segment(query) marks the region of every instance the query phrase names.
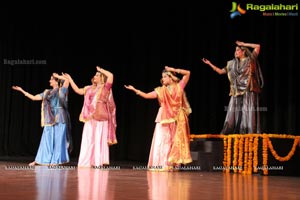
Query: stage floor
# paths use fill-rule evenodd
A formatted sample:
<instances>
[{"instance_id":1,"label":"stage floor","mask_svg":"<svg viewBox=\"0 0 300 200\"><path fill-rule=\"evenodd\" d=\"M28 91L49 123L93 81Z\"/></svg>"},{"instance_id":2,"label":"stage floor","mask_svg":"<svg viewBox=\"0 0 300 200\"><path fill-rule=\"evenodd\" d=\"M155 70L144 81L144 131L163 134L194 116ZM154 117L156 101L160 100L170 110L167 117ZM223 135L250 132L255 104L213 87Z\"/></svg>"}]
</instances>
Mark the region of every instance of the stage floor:
<instances>
[{"instance_id":1,"label":"stage floor","mask_svg":"<svg viewBox=\"0 0 300 200\"><path fill-rule=\"evenodd\" d=\"M196 168L172 172L152 172L145 170L141 164L121 162L117 165L112 165L107 168L96 169L88 168L79 168L75 165L56 167L41 166L29 167L26 162L16 161L0 161L0 198L5 200L12 199L24 200L29 199L50 200L71 199L85 200L100 199L126 199L130 200L139 199L157 199L161 200L174 199L259 199L300 199L300 177L282 176L264 176L259 174L245 175L232 173L228 174L218 171L212 172L202 171Z\"/></svg>"}]
</instances>

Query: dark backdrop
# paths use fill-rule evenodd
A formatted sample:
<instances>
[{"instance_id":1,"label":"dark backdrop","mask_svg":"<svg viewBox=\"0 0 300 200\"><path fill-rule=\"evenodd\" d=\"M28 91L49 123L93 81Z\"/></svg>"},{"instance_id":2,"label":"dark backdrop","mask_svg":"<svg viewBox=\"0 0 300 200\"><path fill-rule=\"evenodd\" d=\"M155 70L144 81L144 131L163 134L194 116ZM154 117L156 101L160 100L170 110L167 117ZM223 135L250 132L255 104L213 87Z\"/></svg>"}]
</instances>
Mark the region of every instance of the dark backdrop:
<instances>
[{"instance_id":1,"label":"dark backdrop","mask_svg":"<svg viewBox=\"0 0 300 200\"><path fill-rule=\"evenodd\" d=\"M117 130L118 144L111 147L111 160L124 160L147 161L154 127L154 122L158 108L158 101L142 99L124 88L123 84L131 84L146 92L151 91L160 84L161 72L165 65L191 70L191 77L186 90L192 109L190 117L191 134L218 134L222 128L226 112L224 112L229 100L229 85L227 76L219 76L208 66L201 62L201 58L206 57L220 67L225 67L226 61L233 58L236 40L261 44L261 52L259 58L264 76L265 84L261 97L261 106L266 110L262 112L262 126L264 132L299 135L299 99L296 94L299 87L296 70L299 65L298 59L299 35L298 27L299 17L264 17L257 12L250 12L232 19L230 17L231 2L207 6L171 7L166 8L154 7L125 8L121 6L107 8L102 6L94 9L48 8L31 9L1 8L0 16L1 26L0 53L1 57L0 82L0 156L34 156L37 151L42 131L40 124L40 102L32 102L20 93L11 90L11 85L19 85L32 94L37 94L49 87L49 78L53 72L66 72L71 74L78 86L88 85L97 65L110 70L115 76L113 88L117 109ZM79 153L83 125L78 119L84 98L76 94L70 88L69 101L69 110L71 115L74 150L70 156L76 159ZM12 60L31 60L45 63L23 64L7 63Z\"/></svg>"}]
</instances>

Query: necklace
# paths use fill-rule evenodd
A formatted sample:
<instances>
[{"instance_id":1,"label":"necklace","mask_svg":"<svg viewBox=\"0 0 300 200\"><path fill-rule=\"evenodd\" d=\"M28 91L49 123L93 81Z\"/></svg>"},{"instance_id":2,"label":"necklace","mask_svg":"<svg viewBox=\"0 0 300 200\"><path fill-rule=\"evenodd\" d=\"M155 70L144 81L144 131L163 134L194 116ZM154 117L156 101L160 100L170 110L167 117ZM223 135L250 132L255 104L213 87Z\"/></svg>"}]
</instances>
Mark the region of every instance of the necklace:
<instances>
[{"instance_id":1,"label":"necklace","mask_svg":"<svg viewBox=\"0 0 300 200\"><path fill-rule=\"evenodd\" d=\"M171 85L168 85L167 88L170 94L172 94L172 90L173 90Z\"/></svg>"}]
</instances>

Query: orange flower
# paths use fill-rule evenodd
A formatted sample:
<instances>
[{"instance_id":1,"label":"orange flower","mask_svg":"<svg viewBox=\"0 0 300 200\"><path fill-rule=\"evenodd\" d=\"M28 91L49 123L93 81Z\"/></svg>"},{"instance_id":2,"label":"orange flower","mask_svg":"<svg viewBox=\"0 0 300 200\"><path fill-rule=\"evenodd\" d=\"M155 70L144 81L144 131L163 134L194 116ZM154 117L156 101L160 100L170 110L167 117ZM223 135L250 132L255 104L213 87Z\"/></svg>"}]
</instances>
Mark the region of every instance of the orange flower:
<instances>
[{"instance_id":1,"label":"orange flower","mask_svg":"<svg viewBox=\"0 0 300 200\"><path fill-rule=\"evenodd\" d=\"M237 172L245 174L252 174L252 171L257 173L258 169L258 152L259 138L262 138L262 160L263 174L266 175L268 174L268 150L269 148L271 153L275 158L275 159L282 162L290 160L294 154L298 145L300 140L300 136L297 136L285 134L265 134L237 134L225 135L213 134L195 135L191 134L190 137L192 141L195 138L218 138L223 139L223 146L224 155L223 162L224 172L229 173L232 167L230 166L232 162L234 174ZM294 142L292 148L286 156L279 156L273 146L272 142L269 138L294 139ZM233 151L233 159L232 156L232 141L234 138Z\"/></svg>"}]
</instances>

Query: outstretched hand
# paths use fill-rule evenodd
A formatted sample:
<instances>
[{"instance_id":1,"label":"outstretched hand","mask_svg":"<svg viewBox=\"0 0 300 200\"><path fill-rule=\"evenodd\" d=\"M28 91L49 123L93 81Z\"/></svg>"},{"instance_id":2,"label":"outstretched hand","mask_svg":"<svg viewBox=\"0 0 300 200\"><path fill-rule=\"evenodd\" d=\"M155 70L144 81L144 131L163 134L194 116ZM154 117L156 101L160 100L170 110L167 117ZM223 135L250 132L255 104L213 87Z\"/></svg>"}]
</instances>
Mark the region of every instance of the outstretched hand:
<instances>
[{"instance_id":1,"label":"outstretched hand","mask_svg":"<svg viewBox=\"0 0 300 200\"><path fill-rule=\"evenodd\" d=\"M17 86L12 86L12 89L18 91L22 92L23 89L21 87Z\"/></svg>"},{"instance_id":2,"label":"outstretched hand","mask_svg":"<svg viewBox=\"0 0 300 200\"><path fill-rule=\"evenodd\" d=\"M131 85L124 85L125 88L131 90L135 90L135 88Z\"/></svg>"},{"instance_id":3,"label":"outstretched hand","mask_svg":"<svg viewBox=\"0 0 300 200\"><path fill-rule=\"evenodd\" d=\"M204 58L202 58L202 61L206 64L210 64L210 61L208 59Z\"/></svg>"}]
</instances>

